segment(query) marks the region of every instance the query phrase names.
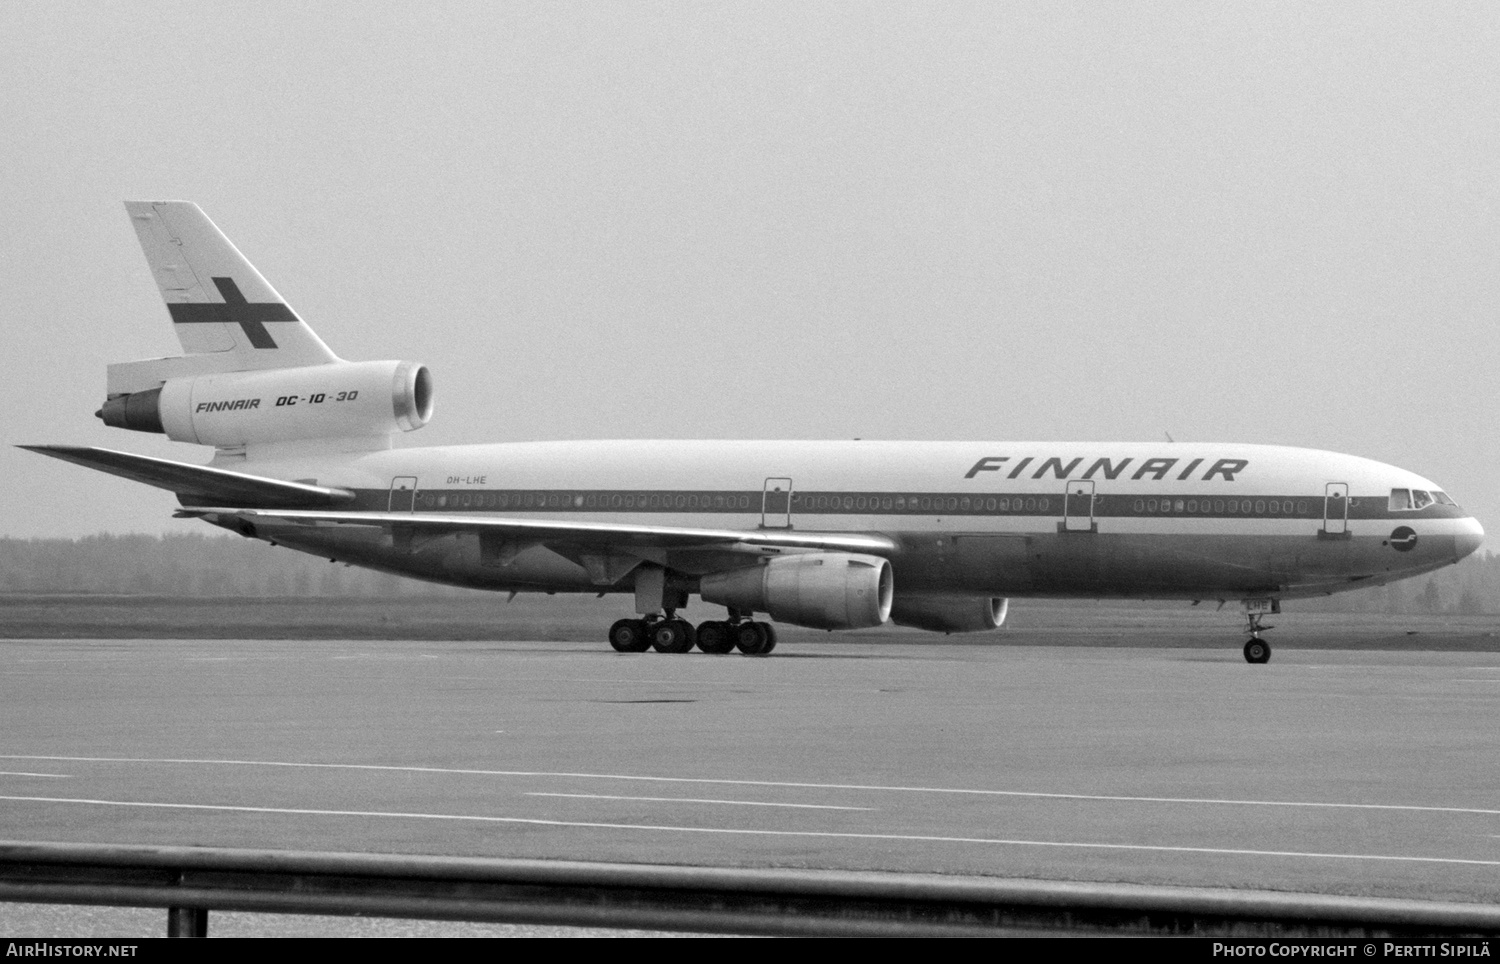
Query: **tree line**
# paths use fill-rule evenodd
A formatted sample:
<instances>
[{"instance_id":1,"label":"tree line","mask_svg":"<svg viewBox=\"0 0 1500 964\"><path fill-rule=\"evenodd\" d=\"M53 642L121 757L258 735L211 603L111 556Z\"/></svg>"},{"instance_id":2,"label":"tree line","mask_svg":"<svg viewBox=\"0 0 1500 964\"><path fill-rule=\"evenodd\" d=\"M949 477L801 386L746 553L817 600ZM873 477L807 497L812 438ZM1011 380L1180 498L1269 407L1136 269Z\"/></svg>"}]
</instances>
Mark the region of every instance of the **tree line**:
<instances>
[{"instance_id":1,"label":"tree line","mask_svg":"<svg viewBox=\"0 0 1500 964\"><path fill-rule=\"evenodd\" d=\"M133 535L100 534L76 539L0 539L0 593L79 593L198 597L370 597L409 594L431 596L460 595L473 592L361 569L254 540L208 534Z\"/></svg>"},{"instance_id":2,"label":"tree line","mask_svg":"<svg viewBox=\"0 0 1500 964\"><path fill-rule=\"evenodd\" d=\"M206 533L159 535L97 535L74 539L0 539L0 593L72 593L204 597L386 597L397 595L457 598L474 592L346 566L284 548L274 548L258 541ZM1315 600L1296 600L1287 605L1303 610L1356 612L1484 614L1500 613L1500 554L1480 552L1430 575Z\"/></svg>"}]
</instances>

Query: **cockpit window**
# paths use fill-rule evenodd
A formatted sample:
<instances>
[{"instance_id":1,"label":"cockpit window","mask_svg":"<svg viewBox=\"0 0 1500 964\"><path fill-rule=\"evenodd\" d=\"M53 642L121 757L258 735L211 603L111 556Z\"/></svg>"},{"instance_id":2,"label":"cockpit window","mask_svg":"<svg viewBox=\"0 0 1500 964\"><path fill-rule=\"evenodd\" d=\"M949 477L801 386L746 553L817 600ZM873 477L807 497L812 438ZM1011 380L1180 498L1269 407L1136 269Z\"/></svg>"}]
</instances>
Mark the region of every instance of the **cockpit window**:
<instances>
[{"instance_id":1,"label":"cockpit window","mask_svg":"<svg viewBox=\"0 0 1500 964\"><path fill-rule=\"evenodd\" d=\"M1436 495L1425 490L1405 489L1391 489L1389 504L1390 510L1395 511L1419 510L1438 502L1453 504L1452 500L1439 491Z\"/></svg>"},{"instance_id":2,"label":"cockpit window","mask_svg":"<svg viewBox=\"0 0 1500 964\"><path fill-rule=\"evenodd\" d=\"M1438 502L1444 505L1457 506L1457 503L1448 496L1443 491L1436 491L1432 493Z\"/></svg>"}]
</instances>

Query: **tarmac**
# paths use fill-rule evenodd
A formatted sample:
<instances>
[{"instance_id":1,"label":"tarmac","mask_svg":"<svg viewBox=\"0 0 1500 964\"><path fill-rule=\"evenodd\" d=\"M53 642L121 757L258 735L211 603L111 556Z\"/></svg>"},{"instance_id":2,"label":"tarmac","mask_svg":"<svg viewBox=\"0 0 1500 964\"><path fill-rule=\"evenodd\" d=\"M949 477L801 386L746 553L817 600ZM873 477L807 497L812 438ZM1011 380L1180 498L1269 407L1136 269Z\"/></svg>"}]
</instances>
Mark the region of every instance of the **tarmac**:
<instances>
[{"instance_id":1,"label":"tarmac","mask_svg":"<svg viewBox=\"0 0 1500 964\"><path fill-rule=\"evenodd\" d=\"M1500 890L1500 653L1278 649L1270 665L1248 666L1236 646L1189 648L850 643L832 638L783 646L770 658L614 653L601 643L164 640L0 640L0 836L8 839L574 859L710 866L830 868L1256 889L1496 903ZM0 934L35 933L16 908L0 904Z\"/></svg>"}]
</instances>

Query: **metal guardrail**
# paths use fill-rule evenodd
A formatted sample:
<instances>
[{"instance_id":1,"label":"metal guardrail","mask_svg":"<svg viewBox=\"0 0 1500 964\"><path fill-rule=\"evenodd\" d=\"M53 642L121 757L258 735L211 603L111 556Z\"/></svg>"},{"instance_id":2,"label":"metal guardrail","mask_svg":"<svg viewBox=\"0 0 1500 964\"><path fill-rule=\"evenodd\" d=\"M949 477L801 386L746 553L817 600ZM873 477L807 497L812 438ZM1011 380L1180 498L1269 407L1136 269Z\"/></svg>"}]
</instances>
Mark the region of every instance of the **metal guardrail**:
<instances>
[{"instance_id":1,"label":"metal guardrail","mask_svg":"<svg viewBox=\"0 0 1500 964\"><path fill-rule=\"evenodd\" d=\"M0 900L167 908L169 936L206 936L209 910L364 916L799 936L937 936L1068 933L1267 937L1500 937L1500 906L1137 885L1049 882L857 872L703 868L532 860L293 852L208 848L0 842Z\"/></svg>"}]
</instances>

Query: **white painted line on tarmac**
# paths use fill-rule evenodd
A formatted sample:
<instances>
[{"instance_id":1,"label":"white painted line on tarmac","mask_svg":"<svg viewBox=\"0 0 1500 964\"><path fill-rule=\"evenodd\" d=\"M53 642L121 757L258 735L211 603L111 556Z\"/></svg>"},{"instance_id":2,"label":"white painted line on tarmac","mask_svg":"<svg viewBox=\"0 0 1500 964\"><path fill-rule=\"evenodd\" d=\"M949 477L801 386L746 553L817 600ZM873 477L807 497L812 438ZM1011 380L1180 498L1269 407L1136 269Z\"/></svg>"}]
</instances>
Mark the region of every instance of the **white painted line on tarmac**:
<instances>
[{"instance_id":1,"label":"white painted line on tarmac","mask_svg":"<svg viewBox=\"0 0 1500 964\"><path fill-rule=\"evenodd\" d=\"M403 812L286 808L26 796L0 796L0 801L100 806L310 816L359 817L506 824L613 830L768 837L876 840L906 842L1177 853L1216 855L1371 861L1500 867L1500 860L1397 855L1332 853L1179 846L902 834L725 828L556 820L497 816Z\"/></svg>"},{"instance_id":2,"label":"white painted line on tarmac","mask_svg":"<svg viewBox=\"0 0 1500 964\"><path fill-rule=\"evenodd\" d=\"M742 806L775 807L822 810L865 811L873 812L879 808L790 803L689 798L674 798L547 792L526 792L524 796L604 800L701 804L716 804Z\"/></svg>"},{"instance_id":3,"label":"white painted line on tarmac","mask_svg":"<svg viewBox=\"0 0 1500 964\"><path fill-rule=\"evenodd\" d=\"M724 786L741 786L883 792L891 792L1111 802L1369 810L1374 811L1500 815L1500 809L1423 805L1150 796L1113 795L959 788L776 781L566 772L448 768L389 765L219 759L99 757L0 754L0 759L68 762L273 767L500 777L589 779Z\"/></svg>"},{"instance_id":4,"label":"white painted line on tarmac","mask_svg":"<svg viewBox=\"0 0 1500 964\"><path fill-rule=\"evenodd\" d=\"M62 779L71 778L71 775L63 774L31 772L9 771L0 771L0 776L38 777L39 778L57 778Z\"/></svg>"}]
</instances>

